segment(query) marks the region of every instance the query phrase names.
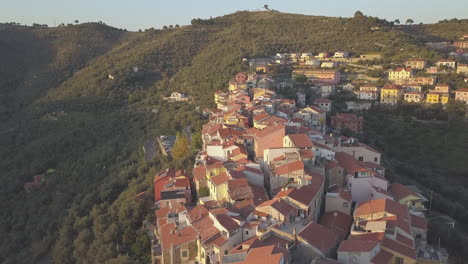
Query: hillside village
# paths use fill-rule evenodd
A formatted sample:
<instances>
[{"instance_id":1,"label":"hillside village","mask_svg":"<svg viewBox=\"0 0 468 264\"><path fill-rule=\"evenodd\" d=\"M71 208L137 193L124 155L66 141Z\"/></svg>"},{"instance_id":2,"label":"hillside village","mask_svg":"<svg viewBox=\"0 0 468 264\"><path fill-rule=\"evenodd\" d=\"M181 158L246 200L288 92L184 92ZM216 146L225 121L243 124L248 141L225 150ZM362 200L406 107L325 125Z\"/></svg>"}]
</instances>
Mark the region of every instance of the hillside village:
<instances>
[{"instance_id":1,"label":"hillside village","mask_svg":"<svg viewBox=\"0 0 468 264\"><path fill-rule=\"evenodd\" d=\"M203 149L198 153L192 172L169 169L154 176L156 219L152 249L153 263L405 263L448 263L448 256L445 249L427 243L428 221L425 217L429 200L416 186L390 182L385 178L385 168L381 164L382 153L351 136L345 136L344 130L355 136L363 132L364 120L355 110L362 109L359 104L369 102L389 107L403 103L445 104L456 101L468 104L468 89L438 81L438 74L452 72L460 76L468 74L466 45L467 39L453 44L457 50L448 54L453 59L430 62L420 59L407 59L403 66L388 70L384 78L371 78L350 72L347 67L359 66L363 61L381 59L380 54L363 54L353 57L346 51L335 52L333 56L328 53L279 53L269 58L253 58L244 60L250 67L249 73L242 72L235 75L225 91L218 91L213 95L216 109L203 109L203 115L207 121L202 130ZM335 107L331 97L338 93L353 94L357 107L349 107L344 111ZM287 93L298 83L304 87L288 98ZM283 72L290 73L289 79L283 77Z\"/></svg>"}]
</instances>

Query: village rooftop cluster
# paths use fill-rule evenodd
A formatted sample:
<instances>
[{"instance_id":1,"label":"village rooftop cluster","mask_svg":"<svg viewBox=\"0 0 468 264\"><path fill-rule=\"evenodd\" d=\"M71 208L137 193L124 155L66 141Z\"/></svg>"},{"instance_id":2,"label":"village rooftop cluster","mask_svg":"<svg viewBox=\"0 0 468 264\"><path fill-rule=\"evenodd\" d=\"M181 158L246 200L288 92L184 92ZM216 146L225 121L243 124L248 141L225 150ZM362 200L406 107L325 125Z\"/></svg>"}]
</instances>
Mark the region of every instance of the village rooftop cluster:
<instances>
[{"instance_id":1,"label":"village rooftop cluster","mask_svg":"<svg viewBox=\"0 0 468 264\"><path fill-rule=\"evenodd\" d=\"M446 263L448 256L444 250L427 244L428 223L425 214L428 200L417 187L388 181L385 176L385 169L381 164L381 153L355 138L339 135L339 130L348 129L359 135L363 129L363 118L354 113L337 113L329 117L333 101L327 98L335 92L336 84L345 90L354 85L348 83L343 85L343 79L337 66L350 60L348 52L336 52L334 56L324 53L314 56L310 53L292 54L277 54L274 60L257 64L252 60L250 73L237 73L230 82L226 91L218 91L213 94L217 109L203 109L207 121L202 130L203 150L198 154L192 172L167 169L154 177L156 216L155 240L152 246L152 263L372 263L376 264L401 263ZM379 100L383 104L396 104L409 99L409 95L419 95L419 99L412 97L413 102L443 103L453 99L464 101L463 89L456 90L454 99L449 85L435 83L438 77L413 77L414 71L431 70L450 70L450 64L462 74L465 64L457 63L441 65L442 61L437 62L438 68L430 69L424 60L407 60L407 68L399 68L388 72L388 84L383 87L367 84L353 90L361 100ZM268 74L274 65L293 65L292 76L305 75L309 82L319 87L318 97L308 101L305 93L298 92L295 99L284 99L273 87L288 87L290 83L275 79ZM434 85L433 89L423 94L420 85Z\"/></svg>"}]
</instances>

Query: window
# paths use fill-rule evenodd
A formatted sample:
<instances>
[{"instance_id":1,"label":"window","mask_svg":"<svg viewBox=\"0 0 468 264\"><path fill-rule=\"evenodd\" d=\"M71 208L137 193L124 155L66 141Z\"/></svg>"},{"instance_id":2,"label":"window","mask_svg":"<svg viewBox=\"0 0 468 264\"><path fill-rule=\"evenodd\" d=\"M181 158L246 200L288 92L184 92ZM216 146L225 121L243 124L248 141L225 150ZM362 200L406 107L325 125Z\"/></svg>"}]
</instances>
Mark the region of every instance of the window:
<instances>
[{"instance_id":1,"label":"window","mask_svg":"<svg viewBox=\"0 0 468 264\"><path fill-rule=\"evenodd\" d=\"M359 157L358 158L359 161L363 161L363 156L361 156Z\"/></svg>"},{"instance_id":2,"label":"window","mask_svg":"<svg viewBox=\"0 0 468 264\"><path fill-rule=\"evenodd\" d=\"M378 162L378 158L376 156L374 159L374 162Z\"/></svg>"},{"instance_id":3,"label":"window","mask_svg":"<svg viewBox=\"0 0 468 264\"><path fill-rule=\"evenodd\" d=\"M181 254L182 258L188 258L188 250L181 250Z\"/></svg>"},{"instance_id":4,"label":"window","mask_svg":"<svg viewBox=\"0 0 468 264\"><path fill-rule=\"evenodd\" d=\"M349 207L349 203L347 202L343 202L342 206L346 208L348 208Z\"/></svg>"},{"instance_id":5,"label":"window","mask_svg":"<svg viewBox=\"0 0 468 264\"><path fill-rule=\"evenodd\" d=\"M395 260L395 264L404 264L404 259L400 257L396 257Z\"/></svg>"},{"instance_id":6,"label":"window","mask_svg":"<svg viewBox=\"0 0 468 264\"><path fill-rule=\"evenodd\" d=\"M249 233L247 229L245 233L247 235L249 235Z\"/></svg>"},{"instance_id":7,"label":"window","mask_svg":"<svg viewBox=\"0 0 468 264\"><path fill-rule=\"evenodd\" d=\"M227 255L228 254L228 250L227 249L224 251L224 255Z\"/></svg>"}]
</instances>

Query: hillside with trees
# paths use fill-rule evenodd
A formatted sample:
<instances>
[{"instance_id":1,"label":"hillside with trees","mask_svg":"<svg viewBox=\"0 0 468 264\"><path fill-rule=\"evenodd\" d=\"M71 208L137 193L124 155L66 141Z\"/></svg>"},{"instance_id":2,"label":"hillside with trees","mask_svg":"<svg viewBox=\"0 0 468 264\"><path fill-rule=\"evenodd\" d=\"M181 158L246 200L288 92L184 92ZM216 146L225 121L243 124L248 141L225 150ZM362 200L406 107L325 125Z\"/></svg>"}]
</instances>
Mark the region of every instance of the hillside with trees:
<instances>
[{"instance_id":1,"label":"hillside with trees","mask_svg":"<svg viewBox=\"0 0 468 264\"><path fill-rule=\"evenodd\" d=\"M51 258L53 263L147 263L149 258L149 239L142 227L143 220L153 221L153 214L147 201L152 199L152 180L155 173L169 167L191 169L198 142L192 142L190 150L182 147L174 159L158 154L151 163L144 160L142 146L146 140L165 134L175 134L189 127L195 140L203 121L199 109L213 105L212 95L215 90L225 89L232 74L248 68L242 62L243 58L289 52L348 50L353 53L380 52L386 57L398 57L401 50L429 56L433 53L424 47L420 36L395 28L394 23L357 13L354 18L338 18L287 14L276 12L239 12L226 16L208 19L194 19L189 26L149 29L142 32L128 32L97 23L64 26L53 28L4 25L0 26L0 57L5 58L0 67L0 147L1 211L0 230L3 235L0 244L0 263L33 263L45 257ZM23 185L35 175L43 173L52 168L56 173L48 174L42 187L27 192ZM186 92L194 98L193 103L171 103L162 99L174 91ZM135 198L143 192L148 196L148 200Z\"/></svg>"}]
</instances>

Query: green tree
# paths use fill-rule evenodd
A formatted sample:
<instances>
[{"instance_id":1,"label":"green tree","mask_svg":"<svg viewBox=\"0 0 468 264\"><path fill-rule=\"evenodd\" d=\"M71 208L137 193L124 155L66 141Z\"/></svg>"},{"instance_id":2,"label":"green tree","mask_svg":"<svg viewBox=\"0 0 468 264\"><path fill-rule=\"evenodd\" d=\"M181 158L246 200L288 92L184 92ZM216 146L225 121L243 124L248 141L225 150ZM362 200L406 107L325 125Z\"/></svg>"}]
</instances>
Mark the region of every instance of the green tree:
<instances>
[{"instance_id":1,"label":"green tree","mask_svg":"<svg viewBox=\"0 0 468 264\"><path fill-rule=\"evenodd\" d=\"M407 19L406 22L406 24L410 24L410 25L414 23L414 20L410 19Z\"/></svg>"},{"instance_id":2,"label":"green tree","mask_svg":"<svg viewBox=\"0 0 468 264\"><path fill-rule=\"evenodd\" d=\"M189 152L189 145L190 145L189 141L186 136L182 133L178 133L176 139L174 146L172 150L172 156L177 159L181 159L185 157L186 157Z\"/></svg>"},{"instance_id":3,"label":"green tree","mask_svg":"<svg viewBox=\"0 0 468 264\"><path fill-rule=\"evenodd\" d=\"M297 74L299 75L295 76L295 81L299 83L302 83L303 84L307 82L308 80L307 76L303 74Z\"/></svg>"},{"instance_id":4,"label":"green tree","mask_svg":"<svg viewBox=\"0 0 468 264\"><path fill-rule=\"evenodd\" d=\"M364 17L364 14L360 11L359 10L355 12L354 17L355 18L359 18Z\"/></svg>"},{"instance_id":5,"label":"green tree","mask_svg":"<svg viewBox=\"0 0 468 264\"><path fill-rule=\"evenodd\" d=\"M397 20L394 20L394 23L398 25L401 23L399 19L395 19Z\"/></svg>"}]
</instances>

